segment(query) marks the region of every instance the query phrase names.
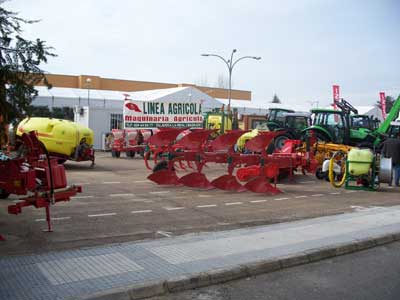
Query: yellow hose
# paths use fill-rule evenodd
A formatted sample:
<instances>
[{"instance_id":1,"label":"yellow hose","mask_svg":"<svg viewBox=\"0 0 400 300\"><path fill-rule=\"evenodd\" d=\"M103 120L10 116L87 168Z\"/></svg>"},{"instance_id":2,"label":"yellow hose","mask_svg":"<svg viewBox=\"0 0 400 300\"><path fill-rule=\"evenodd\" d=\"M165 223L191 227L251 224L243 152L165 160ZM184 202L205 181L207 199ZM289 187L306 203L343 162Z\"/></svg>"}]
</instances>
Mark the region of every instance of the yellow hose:
<instances>
[{"instance_id":1,"label":"yellow hose","mask_svg":"<svg viewBox=\"0 0 400 300\"><path fill-rule=\"evenodd\" d=\"M329 180L332 186L336 188L340 188L345 182L346 178L346 164L344 165L343 176L341 180L337 183L338 182L335 182L334 170L335 156L339 154L343 155L345 154L341 151L336 151L331 158L329 163L329 167L328 174Z\"/></svg>"}]
</instances>

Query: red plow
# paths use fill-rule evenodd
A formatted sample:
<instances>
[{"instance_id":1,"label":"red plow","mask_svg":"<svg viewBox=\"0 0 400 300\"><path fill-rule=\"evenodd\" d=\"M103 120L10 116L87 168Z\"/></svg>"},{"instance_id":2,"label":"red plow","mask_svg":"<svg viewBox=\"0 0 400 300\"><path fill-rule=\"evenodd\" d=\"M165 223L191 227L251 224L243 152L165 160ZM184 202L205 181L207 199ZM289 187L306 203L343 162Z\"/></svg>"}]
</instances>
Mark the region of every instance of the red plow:
<instances>
[{"instance_id":1,"label":"red plow","mask_svg":"<svg viewBox=\"0 0 400 300\"><path fill-rule=\"evenodd\" d=\"M163 129L148 139L149 148L145 154L145 163L148 168L153 170L152 174L148 176L149 180L161 185L168 185L185 186L204 189L211 189L216 188L229 191L243 192L247 190L258 193L267 193L276 194L281 192L275 185L281 177L287 176L292 177L294 172L299 169L303 172L314 172L318 164L311 152L297 152L296 149L304 143L298 140L291 140L287 141L281 152L267 154L267 147L280 132L262 132L245 143L246 154L235 151L235 145L239 137L247 131L233 130L211 141L210 136L215 130L196 129L192 131L181 129ZM206 163L227 164L227 173L209 182L203 171L204 167L208 167ZM179 178L176 171L180 169L185 170L191 167L194 171ZM153 154L154 167L151 168L149 162L150 154Z\"/></svg>"},{"instance_id":2,"label":"red plow","mask_svg":"<svg viewBox=\"0 0 400 300\"><path fill-rule=\"evenodd\" d=\"M28 134L24 133L22 136L22 145L20 149L20 155L15 158L10 158L0 161L0 199L7 198L10 194L23 195L28 195L16 203L8 206L8 213L16 215L22 213L23 207L32 206L39 208L44 208L46 212L46 219L48 227L48 231L52 231L50 213L50 206L61 201L69 201L71 197L82 191L81 186L67 186L64 166L58 163L58 157L50 157L44 145L38 139L35 132L31 132Z\"/></svg>"}]
</instances>

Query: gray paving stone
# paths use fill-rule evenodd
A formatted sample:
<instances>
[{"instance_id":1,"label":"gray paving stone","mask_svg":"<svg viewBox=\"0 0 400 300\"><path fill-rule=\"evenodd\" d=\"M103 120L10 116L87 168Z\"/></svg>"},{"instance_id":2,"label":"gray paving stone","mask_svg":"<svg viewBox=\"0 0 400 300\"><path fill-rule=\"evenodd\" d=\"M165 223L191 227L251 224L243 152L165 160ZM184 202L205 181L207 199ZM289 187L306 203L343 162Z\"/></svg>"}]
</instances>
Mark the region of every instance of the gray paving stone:
<instances>
[{"instance_id":1,"label":"gray paving stone","mask_svg":"<svg viewBox=\"0 0 400 300\"><path fill-rule=\"evenodd\" d=\"M316 260L333 255L337 255L387 242L400 237L400 206L366 211L279 224L219 232L193 234L165 239L55 252L39 255L32 255L4 258L0 258L0 299L39 299L43 300L64 299L86 295L128 286L134 288L136 284L141 286L135 297L146 293L145 287L148 282L162 282L171 278L187 278L184 280L171 282L170 289L180 289L186 286L195 286L208 281L219 282L277 268L273 261L280 259L281 265L285 267ZM206 274L203 280L192 279L194 274L202 273ZM164 292L164 286L158 286L158 292ZM319 248L330 249L320 252L314 252ZM338 246L331 251L332 246ZM299 258L298 253L304 253ZM353 242L358 244L349 246ZM371 242L371 238L377 239Z\"/></svg>"}]
</instances>

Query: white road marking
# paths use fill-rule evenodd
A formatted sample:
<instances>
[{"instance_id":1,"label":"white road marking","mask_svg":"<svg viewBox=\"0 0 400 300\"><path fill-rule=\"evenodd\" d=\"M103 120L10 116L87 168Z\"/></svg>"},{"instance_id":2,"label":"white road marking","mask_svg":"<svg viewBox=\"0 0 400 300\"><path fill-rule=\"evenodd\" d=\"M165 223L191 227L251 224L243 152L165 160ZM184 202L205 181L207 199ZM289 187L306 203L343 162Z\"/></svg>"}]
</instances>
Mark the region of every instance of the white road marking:
<instances>
[{"instance_id":1,"label":"white road marking","mask_svg":"<svg viewBox=\"0 0 400 300\"><path fill-rule=\"evenodd\" d=\"M296 196L294 197L298 199L301 198L305 198L309 197L305 195L299 195L301 196Z\"/></svg>"},{"instance_id":2,"label":"white road marking","mask_svg":"<svg viewBox=\"0 0 400 300\"><path fill-rule=\"evenodd\" d=\"M92 198L95 196L91 195L86 195L88 196L77 196L69 197L72 199L81 199Z\"/></svg>"},{"instance_id":3,"label":"white road marking","mask_svg":"<svg viewBox=\"0 0 400 300\"><path fill-rule=\"evenodd\" d=\"M172 233L173 232L163 231L158 231L155 233L162 235L166 237L171 237Z\"/></svg>"},{"instance_id":4,"label":"white road marking","mask_svg":"<svg viewBox=\"0 0 400 300\"><path fill-rule=\"evenodd\" d=\"M338 195L342 193L339 192L332 192L328 194L334 195Z\"/></svg>"},{"instance_id":5,"label":"white road marking","mask_svg":"<svg viewBox=\"0 0 400 300\"><path fill-rule=\"evenodd\" d=\"M138 181L134 181L134 183L150 183L150 181L148 180L136 180Z\"/></svg>"},{"instance_id":6,"label":"white road marking","mask_svg":"<svg viewBox=\"0 0 400 300\"><path fill-rule=\"evenodd\" d=\"M154 192L149 192L149 194L166 194L171 192L169 191L152 191Z\"/></svg>"},{"instance_id":7,"label":"white road marking","mask_svg":"<svg viewBox=\"0 0 400 300\"><path fill-rule=\"evenodd\" d=\"M211 195L207 195L199 194L198 197L203 198L208 198L213 196Z\"/></svg>"},{"instance_id":8,"label":"white road marking","mask_svg":"<svg viewBox=\"0 0 400 300\"><path fill-rule=\"evenodd\" d=\"M309 181L300 181L298 182L303 184L306 183L315 183L316 181L311 180Z\"/></svg>"},{"instance_id":9,"label":"white road marking","mask_svg":"<svg viewBox=\"0 0 400 300\"><path fill-rule=\"evenodd\" d=\"M196 207L200 208L204 208L215 207L218 205L214 204L211 204L207 205L199 205Z\"/></svg>"},{"instance_id":10,"label":"white road marking","mask_svg":"<svg viewBox=\"0 0 400 300\"><path fill-rule=\"evenodd\" d=\"M113 216L117 214L115 213L104 213L102 214L96 214L88 215L88 217L98 217L109 216Z\"/></svg>"},{"instance_id":11,"label":"white road marking","mask_svg":"<svg viewBox=\"0 0 400 300\"><path fill-rule=\"evenodd\" d=\"M69 217L59 217L51 218L51 221L63 220L67 220L72 218L68 216ZM43 218L44 219L35 219L35 222L44 222L47 220Z\"/></svg>"},{"instance_id":12,"label":"white road marking","mask_svg":"<svg viewBox=\"0 0 400 300\"><path fill-rule=\"evenodd\" d=\"M236 205L240 205L244 203L242 202L228 202L230 203L225 203L226 206Z\"/></svg>"},{"instance_id":13,"label":"white road marking","mask_svg":"<svg viewBox=\"0 0 400 300\"><path fill-rule=\"evenodd\" d=\"M351 190L349 191L344 192L347 193L354 193L358 191Z\"/></svg>"},{"instance_id":14,"label":"white road marking","mask_svg":"<svg viewBox=\"0 0 400 300\"><path fill-rule=\"evenodd\" d=\"M122 182L116 181L111 181L107 182L103 182L103 184L119 184Z\"/></svg>"},{"instance_id":15,"label":"white road marking","mask_svg":"<svg viewBox=\"0 0 400 300\"><path fill-rule=\"evenodd\" d=\"M287 200L290 198L284 197L282 198L276 198L272 200L279 201L283 200Z\"/></svg>"},{"instance_id":16,"label":"white road marking","mask_svg":"<svg viewBox=\"0 0 400 300\"><path fill-rule=\"evenodd\" d=\"M314 194L310 196L314 197L317 197L324 196L324 194Z\"/></svg>"},{"instance_id":17,"label":"white road marking","mask_svg":"<svg viewBox=\"0 0 400 300\"><path fill-rule=\"evenodd\" d=\"M262 200L253 200L249 202L251 203L259 203L266 202L268 201L264 199Z\"/></svg>"},{"instance_id":18,"label":"white road marking","mask_svg":"<svg viewBox=\"0 0 400 300\"><path fill-rule=\"evenodd\" d=\"M88 182L85 182L81 183L73 183L73 185L88 185L92 184Z\"/></svg>"},{"instance_id":19,"label":"white road marking","mask_svg":"<svg viewBox=\"0 0 400 300\"><path fill-rule=\"evenodd\" d=\"M168 211L178 210L182 210L186 208L184 207L164 207L164 209L166 209Z\"/></svg>"},{"instance_id":20,"label":"white road marking","mask_svg":"<svg viewBox=\"0 0 400 300\"><path fill-rule=\"evenodd\" d=\"M108 196L113 197L131 197L134 195L131 193L126 193L124 194L111 194Z\"/></svg>"},{"instance_id":21,"label":"white road marking","mask_svg":"<svg viewBox=\"0 0 400 300\"><path fill-rule=\"evenodd\" d=\"M139 210L137 211L131 211L132 214L147 213L149 213L153 211L151 210Z\"/></svg>"},{"instance_id":22,"label":"white road marking","mask_svg":"<svg viewBox=\"0 0 400 300\"><path fill-rule=\"evenodd\" d=\"M72 218L68 216L69 217L59 217L51 218L51 220L67 220Z\"/></svg>"}]
</instances>

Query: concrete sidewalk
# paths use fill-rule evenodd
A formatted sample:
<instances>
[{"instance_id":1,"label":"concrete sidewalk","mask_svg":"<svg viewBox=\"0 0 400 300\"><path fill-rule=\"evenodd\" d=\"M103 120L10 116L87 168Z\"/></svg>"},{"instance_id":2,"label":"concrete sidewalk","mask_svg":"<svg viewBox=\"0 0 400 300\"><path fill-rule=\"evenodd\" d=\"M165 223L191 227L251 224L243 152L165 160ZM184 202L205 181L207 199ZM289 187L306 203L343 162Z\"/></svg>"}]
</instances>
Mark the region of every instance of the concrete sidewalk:
<instances>
[{"instance_id":1,"label":"concrete sidewalk","mask_svg":"<svg viewBox=\"0 0 400 300\"><path fill-rule=\"evenodd\" d=\"M152 241L138 242L36 255L0 258L0 299L126 299L135 299L194 287L198 287L271 271L359 250L400 239L400 206L384 208L376 208L345 214L252 228L210 233L194 234Z\"/></svg>"}]
</instances>

